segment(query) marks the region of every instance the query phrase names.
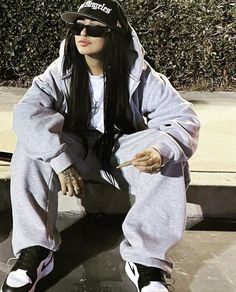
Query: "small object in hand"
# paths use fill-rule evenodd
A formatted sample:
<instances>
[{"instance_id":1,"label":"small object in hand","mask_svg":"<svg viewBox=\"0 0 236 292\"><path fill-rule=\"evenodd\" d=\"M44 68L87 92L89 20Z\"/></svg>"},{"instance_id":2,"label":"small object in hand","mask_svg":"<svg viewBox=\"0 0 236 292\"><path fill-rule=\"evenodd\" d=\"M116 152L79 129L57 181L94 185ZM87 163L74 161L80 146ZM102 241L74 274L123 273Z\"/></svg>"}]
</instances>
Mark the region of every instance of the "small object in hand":
<instances>
[{"instance_id":1,"label":"small object in hand","mask_svg":"<svg viewBox=\"0 0 236 292\"><path fill-rule=\"evenodd\" d=\"M119 169L123 167L125 167L131 165L132 165L133 159L128 161L127 161L117 166L116 168Z\"/></svg>"},{"instance_id":2,"label":"small object in hand","mask_svg":"<svg viewBox=\"0 0 236 292\"><path fill-rule=\"evenodd\" d=\"M137 154L134 158L121 164L116 167L118 169L122 168L123 167L129 166L133 164L133 162L135 162L137 158ZM146 156L141 156L143 157L139 158L138 157L139 161L143 161L148 159L151 157L148 155L144 155Z\"/></svg>"}]
</instances>

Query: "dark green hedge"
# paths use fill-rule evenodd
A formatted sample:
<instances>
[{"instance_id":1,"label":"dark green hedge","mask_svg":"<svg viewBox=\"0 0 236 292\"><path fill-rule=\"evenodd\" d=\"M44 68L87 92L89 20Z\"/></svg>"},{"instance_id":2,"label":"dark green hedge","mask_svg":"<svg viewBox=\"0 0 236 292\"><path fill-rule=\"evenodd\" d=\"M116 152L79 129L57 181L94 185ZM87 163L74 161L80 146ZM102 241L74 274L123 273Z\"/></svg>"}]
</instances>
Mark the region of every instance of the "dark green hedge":
<instances>
[{"instance_id":1,"label":"dark green hedge","mask_svg":"<svg viewBox=\"0 0 236 292\"><path fill-rule=\"evenodd\" d=\"M206 89L230 89L236 86L236 5L234 0L160 0L156 1L138 0L120 0L128 15L131 23L137 31L147 54L147 58L154 68L168 76L174 85L179 88ZM1 29L0 60L0 80L15 80L13 84L24 85L29 85L29 81L36 75L40 73L57 57L59 45L65 33L65 25L59 15L66 10L76 9L79 1L64 1L60 0L46 1L6 0L0 7L1 14L0 25Z\"/></svg>"}]
</instances>

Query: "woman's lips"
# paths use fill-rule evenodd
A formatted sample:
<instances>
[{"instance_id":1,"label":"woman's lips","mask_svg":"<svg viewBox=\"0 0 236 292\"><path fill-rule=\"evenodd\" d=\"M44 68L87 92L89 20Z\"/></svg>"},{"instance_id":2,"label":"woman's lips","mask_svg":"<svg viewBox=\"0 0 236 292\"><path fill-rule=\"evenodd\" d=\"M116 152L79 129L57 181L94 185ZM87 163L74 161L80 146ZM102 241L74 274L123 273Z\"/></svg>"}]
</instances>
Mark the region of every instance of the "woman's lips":
<instances>
[{"instance_id":1,"label":"woman's lips","mask_svg":"<svg viewBox=\"0 0 236 292\"><path fill-rule=\"evenodd\" d=\"M90 44L90 42L86 40L80 40L79 43L79 45L84 46L86 46Z\"/></svg>"}]
</instances>

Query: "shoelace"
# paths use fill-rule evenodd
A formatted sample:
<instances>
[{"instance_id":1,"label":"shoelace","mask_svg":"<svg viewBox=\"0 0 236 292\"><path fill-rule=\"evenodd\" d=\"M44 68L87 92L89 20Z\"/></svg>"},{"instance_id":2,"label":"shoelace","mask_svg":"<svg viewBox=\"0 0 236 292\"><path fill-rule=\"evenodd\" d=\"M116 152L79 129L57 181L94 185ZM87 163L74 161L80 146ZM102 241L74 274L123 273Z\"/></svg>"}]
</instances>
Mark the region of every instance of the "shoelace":
<instances>
[{"instance_id":1,"label":"shoelace","mask_svg":"<svg viewBox=\"0 0 236 292\"><path fill-rule=\"evenodd\" d=\"M163 274L164 280L165 278L165 283L162 284L169 290L167 291L170 291L171 292L175 290L176 289L172 286L175 284L175 279L171 276L173 275L166 273L168 272L164 272ZM173 280L172 281L172 282L169 281Z\"/></svg>"}]
</instances>

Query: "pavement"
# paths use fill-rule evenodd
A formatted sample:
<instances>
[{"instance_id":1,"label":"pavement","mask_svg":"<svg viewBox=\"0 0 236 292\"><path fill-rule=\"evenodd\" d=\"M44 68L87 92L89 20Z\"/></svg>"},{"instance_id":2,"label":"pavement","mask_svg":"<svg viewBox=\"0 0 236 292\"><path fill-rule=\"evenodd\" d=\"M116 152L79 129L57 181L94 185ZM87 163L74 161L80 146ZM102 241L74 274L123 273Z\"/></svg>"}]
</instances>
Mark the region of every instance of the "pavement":
<instances>
[{"instance_id":1,"label":"pavement","mask_svg":"<svg viewBox=\"0 0 236 292\"><path fill-rule=\"evenodd\" d=\"M170 291L183 292L206 292L210 291L219 292L231 292L236 291L236 182L236 153L235 149L236 141L235 129L236 121L236 92L181 92L183 97L192 102L202 124L199 145L197 151L190 161L192 181L187 193L187 208L188 214L186 230L183 240L169 252L169 256L175 261L175 267L173 275L175 283ZM117 195L113 195L106 215L90 215L84 216L85 212L77 198L70 199L59 194L59 208L58 227L61 231L63 242L62 248L56 255L56 267L54 272L37 286L37 291L72 291L134 292L134 288L127 278L124 271L124 264L119 255L119 243L122 237L121 226L123 218L122 212L124 206L117 204ZM13 256L11 245L11 233L12 223L9 198L9 164L0 161L0 285L11 265L11 261L7 266L7 260ZM16 140L12 128L12 109L14 104L18 102L26 90L22 88L0 87L0 151L13 152ZM91 210L96 213L105 208L100 194L99 208L94 204Z\"/></svg>"}]
</instances>

